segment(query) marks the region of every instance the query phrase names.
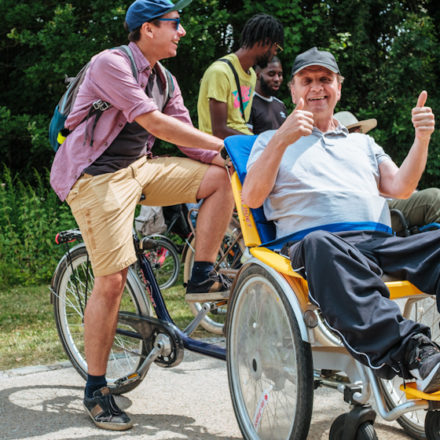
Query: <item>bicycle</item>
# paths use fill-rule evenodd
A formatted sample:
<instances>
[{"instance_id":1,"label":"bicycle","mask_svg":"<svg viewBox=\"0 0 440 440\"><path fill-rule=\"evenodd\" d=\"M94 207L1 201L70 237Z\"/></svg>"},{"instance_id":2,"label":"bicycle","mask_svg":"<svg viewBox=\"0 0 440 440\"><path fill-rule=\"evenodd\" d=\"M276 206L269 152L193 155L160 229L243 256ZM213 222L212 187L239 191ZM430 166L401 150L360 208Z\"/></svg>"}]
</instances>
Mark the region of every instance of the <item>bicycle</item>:
<instances>
[{"instance_id":1,"label":"bicycle","mask_svg":"<svg viewBox=\"0 0 440 440\"><path fill-rule=\"evenodd\" d=\"M436 408L435 401L427 402L416 396L406 395L397 381L378 380L368 368L360 365L341 351L339 339L327 329L318 312L308 308L304 314L305 322L298 319L297 308L283 288L289 286L285 278L254 258L244 264L233 287L227 326L226 348L190 337L207 312L214 306L225 306L224 301L211 304L205 303L199 313L185 329L181 330L174 325L143 247L150 245L148 236L141 240L133 236L136 252L145 283L141 283L133 267L128 270L127 280L121 303L116 334L107 365L107 380L114 394L122 394L134 389L142 382L153 362L162 367L175 367L182 361L185 349L227 361L229 384L235 414L245 439L274 439L273 433L281 433L275 437L292 440L307 438L303 434L296 436L295 432L307 433L312 404L313 388L324 386L341 389L349 402L355 405L352 412L340 415L333 423L330 433L330 440L346 440L344 428L348 422L357 424L357 440L372 440L376 438L372 426L374 414L368 405L359 406L356 399L366 402L371 387L382 416L388 420L397 420L411 436L422 439L426 430L429 440L439 440L437 411L429 410L424 423L426 408ZM83 315L93 282L93 276L84 243L79 243L70 248L59 262L51 282L51 293L58 333L64 349L75 369L85 380L87 371L83 342ZM439 318L435 314L435 298L418 295L405 301L406 315L421 322L437 324ZM60 232L57 242L67 246L82 238L78 230ZM313 353L313 364L309 344L302 340L307 332L306 322L308 330L318 335L318 351ZM427 301L424 317L416 315L421 312L420 305ZM292 270L276 262L283 272ZM340 373L341 369L350 373L350 377ZM265 258L265 248L258 251ZM407 299L410 291L400 297ZM263 323L266 331L260 331ZM353 382L351 375L358 379Z\"/></svg>"},{"instance_id":2,"label":"bicycle","mask_svg":"<svg viewBox=\"0 0 440 440\"><path fill-rule=\"evenodd\" d=\"M224 347L191 338L191 335L209 311L216 307L225 305L225 301L203 304L201 310L186 328L182 330L175 325L167 309L152 267L145 251L153 244L150 237L139 239L134 232L133 237L137 258L137 263L142 276L140 280L133 265L128 270L126 286L122 296L117 330L107 366L107 379L114 395L130 391L140 384L153 362L163 367L171 367L179 364L183 357L183 349L187 349L220 359L226 360L226 352ZM56 267L51 284L51 300L54 306L54 312L57 329L63 347L73 366L83 378L87 378L87 366L84 352L83 333L83 323L84 311L93 286L93 275L88 255L79 230L67 230L57 234L56 243L67 245L67 250ZM156 317L151 316L154 310ZM71 247L74 242L81 241Z\"/></svg>"}]
</instances>

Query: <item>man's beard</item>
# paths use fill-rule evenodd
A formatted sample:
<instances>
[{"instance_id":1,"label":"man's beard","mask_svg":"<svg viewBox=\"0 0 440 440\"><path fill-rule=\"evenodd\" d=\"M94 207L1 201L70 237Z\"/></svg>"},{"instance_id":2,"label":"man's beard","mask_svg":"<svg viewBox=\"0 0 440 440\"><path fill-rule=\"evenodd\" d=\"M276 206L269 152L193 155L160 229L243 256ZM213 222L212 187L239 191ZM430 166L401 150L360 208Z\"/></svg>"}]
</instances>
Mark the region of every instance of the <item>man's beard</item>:
<instances>
[{"instance_id":1,"label":"man's beard","mask_svg":"<svg viewBox=\"0 0 440 440\"><path fill-rule=\"evenodd\" d=\"M261 90L265 96L276 96L279 90L276 90L272 89L264 79L263 76L260 76L260 84Z\"/></svg>"},{"instance_id":2,"label":"man's beard","mask_svg":"<svg viewBox=\"0 0 440 440\"><path fill-rule=\"evenodd\" d=\"M267 52L262 55L256 60L256 64L262 69L264 69L268 64L271 60L273 56L272 57L271 53L269 49Z\"/></svg>"}]
</instances>

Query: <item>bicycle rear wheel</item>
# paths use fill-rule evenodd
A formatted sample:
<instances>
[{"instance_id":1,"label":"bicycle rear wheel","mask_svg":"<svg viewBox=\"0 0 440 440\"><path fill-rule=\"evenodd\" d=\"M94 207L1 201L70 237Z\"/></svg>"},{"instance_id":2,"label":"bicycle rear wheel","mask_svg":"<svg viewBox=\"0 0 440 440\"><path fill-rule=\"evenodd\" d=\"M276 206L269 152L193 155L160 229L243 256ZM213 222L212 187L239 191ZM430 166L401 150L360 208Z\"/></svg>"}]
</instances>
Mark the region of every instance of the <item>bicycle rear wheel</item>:
<instances>
[{"instance_id":1,"label":"bicycle rear wheel","mask_svg":"<svg viewBox=\"0 0 440 440\"><path fill-rule=\"evenodd\" d=\"M87 379L87 365L84 349L84 311L93 288L94 278L85 245L79 244L64 255L57 268L53 277L52 287L53 291L54 315L59 336L64 349L73 366L83 378ZM107 366L106 378L110 386L118 379L134 373L146 355L146 350L142 340L118 333L121 329L135 331L130 326L118 324L118 328L112 347ZM120 310L145 315L150 315L150 307L145 298L133 270L129 269L125 288L121 301ZM133 382L125 386L113 390L117 394L127 392L136 387L140 382Z\"/></svg>"}]
</instances>

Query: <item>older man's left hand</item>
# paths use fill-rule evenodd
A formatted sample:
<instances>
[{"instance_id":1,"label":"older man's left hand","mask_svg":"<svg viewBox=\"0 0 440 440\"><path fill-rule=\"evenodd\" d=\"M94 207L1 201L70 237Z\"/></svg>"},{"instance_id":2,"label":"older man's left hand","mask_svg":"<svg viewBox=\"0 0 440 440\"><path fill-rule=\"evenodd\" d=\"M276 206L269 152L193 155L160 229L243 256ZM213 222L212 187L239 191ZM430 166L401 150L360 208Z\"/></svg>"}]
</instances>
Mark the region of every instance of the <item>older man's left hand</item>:
<instances>
[{"instance_id":1,"label":"older man's left hand","mask_svg":"<svg viewBox=\"0 0 440 440\"><path fill-rule=\"evenodd\" d=\"M426 100L428 95L426 91L422 91L418 98L416 107L412 109L412 122L414 126L415 130L415 137L421 140L425 139L429 140L431 135L434 131L435 127L435 120L434 115L430 107L425 107Z\"/></svg>"}]
</instances>

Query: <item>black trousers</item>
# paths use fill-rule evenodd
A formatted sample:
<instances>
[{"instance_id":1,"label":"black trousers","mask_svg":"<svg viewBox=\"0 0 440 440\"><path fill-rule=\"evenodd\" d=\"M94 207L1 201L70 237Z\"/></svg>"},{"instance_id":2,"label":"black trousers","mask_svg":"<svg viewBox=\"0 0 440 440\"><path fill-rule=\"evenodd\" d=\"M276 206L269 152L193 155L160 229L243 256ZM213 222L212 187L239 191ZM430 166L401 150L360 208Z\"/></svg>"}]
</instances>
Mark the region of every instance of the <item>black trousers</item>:
<instances>
[{"instance_id":1,"label":"black trousers","mask_svg":"<svg viewBox=\"0 0 440 440\"><path fill-rule=\"evenodd\" d=\"M414 334L423 333L430 336L430 329L422 324L403 318L397 304L389 299L389 291L381 278L384 273L397 277L402 280L408 280L425 293L437 295L437 306L439 310L440 286L440 229L407 237L395 237L380 232L358 231L338 233L331 233L324 231L314 231L288 249L293 268L308 280L310 301L320 308L327 323L341 338L345 346L356 359L374 369L378 376L390 378L397 374L406 377L411 377L405 366L406 343Z\"/></svg>"}]
</instances>

